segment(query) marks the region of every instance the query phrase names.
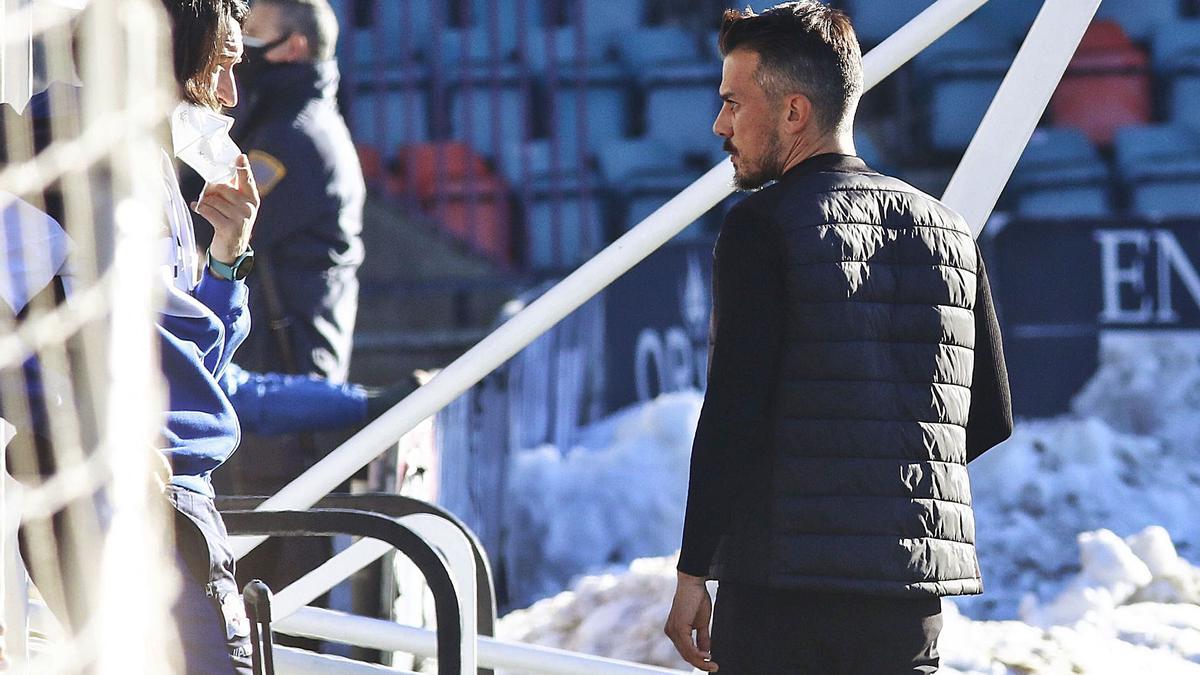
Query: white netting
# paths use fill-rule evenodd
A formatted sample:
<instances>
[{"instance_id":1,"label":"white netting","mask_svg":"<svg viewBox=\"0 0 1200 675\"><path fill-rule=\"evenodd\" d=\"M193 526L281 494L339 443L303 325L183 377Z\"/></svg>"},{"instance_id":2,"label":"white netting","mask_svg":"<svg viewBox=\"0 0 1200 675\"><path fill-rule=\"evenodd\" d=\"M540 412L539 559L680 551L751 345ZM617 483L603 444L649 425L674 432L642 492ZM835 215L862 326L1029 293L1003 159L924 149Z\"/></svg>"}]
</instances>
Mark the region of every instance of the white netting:
<instances>
[{"instance_id":1,"label":"white netting","mask_svg":"<svg viewBox=\"0 0 1200 675\"><path fill-rule=\"evenodd\" d=\"M167 549L165 509L154 508L154 462L163 396L154 336L158 241L163 222L160 134L174 97L165 18L156 0L0 0L0 100L6 103L0 129L0 296L0 414L16 432L6 450L7 469L19 482L6 478L0 503L3 514L5 657L15 672L166 673L178 671L178 638L168 611L177 579ZM23 568L16 556L18 523L22 534Z\"/></svg>"}]
</instances>

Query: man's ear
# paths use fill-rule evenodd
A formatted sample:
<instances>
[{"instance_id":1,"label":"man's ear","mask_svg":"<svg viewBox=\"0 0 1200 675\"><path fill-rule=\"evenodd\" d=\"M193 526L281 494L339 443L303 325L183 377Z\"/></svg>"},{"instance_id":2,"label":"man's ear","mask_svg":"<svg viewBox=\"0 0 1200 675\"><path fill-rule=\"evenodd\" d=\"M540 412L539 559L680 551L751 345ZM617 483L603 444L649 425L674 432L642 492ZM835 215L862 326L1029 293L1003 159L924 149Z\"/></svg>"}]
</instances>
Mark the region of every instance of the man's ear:
<instances>
[{"instance_id":1,"label":"man's ear","mask_svg":"<svg viewBox=\"0 0 1200 675\"><path fill-rule=\"evenodd\" d=\"M815 112L811 101L805 94L795 93L787 96L784 101L786 108L786 114L784 122L786 131L793 133L798 133L804 130L812 122Z\"/></svg>"},{"instance_id":2,"label":"man's ear","mask_svg":"<svg viewBox=\"0 0 1200 675\"><path fill-rule=\"evenodd\" d=\"M290 62L303 61L311 60L313 56L306 36L297 32L293 32L285 43L287 55Z\"/></svg>"}]
</instances>

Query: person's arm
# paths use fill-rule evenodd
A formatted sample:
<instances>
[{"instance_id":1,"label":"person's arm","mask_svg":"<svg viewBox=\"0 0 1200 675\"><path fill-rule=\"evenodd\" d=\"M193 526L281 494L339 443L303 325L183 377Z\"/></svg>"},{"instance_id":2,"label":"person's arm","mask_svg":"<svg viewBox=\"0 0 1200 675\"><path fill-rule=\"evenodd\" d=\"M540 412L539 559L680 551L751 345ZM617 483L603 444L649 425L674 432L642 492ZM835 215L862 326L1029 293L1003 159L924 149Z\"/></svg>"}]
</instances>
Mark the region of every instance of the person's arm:
<instances>
[{"instance_id":1,"label":"person's arm","mask_svg":"<svg viewBox=\"0 0 1200 675\"><path fill-rule=\"evenodd\" d=\"M779 364L784 318L782 252L776 228L742 205L729 212L716 245L713 285L713 318L708 386L693 446L687 505L678 571L694 577L707 576L715 550L730 521L731 512L755 466L766 456L770 439L770 418Z\"/></svg>"},{"instance_id":2,"label":"person's arm","mask_svg":"<svg viewBox=\"0 0 1200 675\"><path fill-rule=\"evenodd\" d=\"M978 263L976 300L974 308L976 333L971 403L967 428L967 461L971 461L1012 435L1013 421L1009 383L1003 351L1002 338L983 257L977 246Z\"/></svg>"}]
</instances>

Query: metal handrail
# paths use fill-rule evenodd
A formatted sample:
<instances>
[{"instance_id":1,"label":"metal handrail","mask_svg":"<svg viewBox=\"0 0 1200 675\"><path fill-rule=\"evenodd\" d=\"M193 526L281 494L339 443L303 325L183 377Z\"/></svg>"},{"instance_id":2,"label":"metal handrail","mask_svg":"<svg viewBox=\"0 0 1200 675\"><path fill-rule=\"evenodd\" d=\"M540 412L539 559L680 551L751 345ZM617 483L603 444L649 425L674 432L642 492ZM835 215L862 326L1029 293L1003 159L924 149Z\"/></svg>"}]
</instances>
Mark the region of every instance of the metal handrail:
<instances>
[{"instance_id":1,"label":"metal handrail","mask_svg":"<svg viewBox=\"0 0 1200 675\"><path fill-rule=\"evenodd\" d=\"M495 636L497 609L494 579L487 554L475 533L453 514L439 506L408 496L384 493L367 493L353 494L335 493L322 498L314 507L320 509L351 509L376 513L395 518L420 513L433 515L444 519L455 525L465 536L472 546L476 565L477 611L476 631L479 636ZM248 510L256 509L267 498L260 496L218 497L216 504L219 511ZM482 669L480 675L486 675Z\"/></svg>"},{"instance_id":2,"label":"metal handrail","mask_svg":"<svg viewBox=\"0 0 1200 675\"><path fill-rule=\"evenodd\" d=\"M228 511L221 514L230 533L276 536L320 536L347 535L365 537L386 542L409 557L425 577L433 593L436 619L438 623L436 657L446 673L462 673L463 666L460 646L464 639L458 593L447 565L434 547L408 527L391 518L376 513L347 509L318 509L306 511Z\"/></svg>"}]
</instances>

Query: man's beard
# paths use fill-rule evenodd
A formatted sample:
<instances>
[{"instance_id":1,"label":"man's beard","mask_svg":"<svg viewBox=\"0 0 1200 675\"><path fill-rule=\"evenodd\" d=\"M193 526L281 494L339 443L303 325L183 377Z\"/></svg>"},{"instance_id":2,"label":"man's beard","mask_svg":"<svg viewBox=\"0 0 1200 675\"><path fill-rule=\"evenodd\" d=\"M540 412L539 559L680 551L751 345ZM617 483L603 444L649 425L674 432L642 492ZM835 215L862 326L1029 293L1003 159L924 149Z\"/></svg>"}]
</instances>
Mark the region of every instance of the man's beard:
<instances>
[{"instance_id":1,"label":"man's beard","mask_svg":"<svg viewBox=\"0 0 1200 675\"><path fill-rule=\"evenodd\" d=\"M735 167L734 184L738 189L750 191L760 189L768 183L779 178L783 169L782 163L783 147L782 140L776 132L771 137L756 167L747 166L743 157L743 163ZM723 149L727 152L736 153L736 149L728 139L724 143Z\"/></svg>"}]
</instances>

